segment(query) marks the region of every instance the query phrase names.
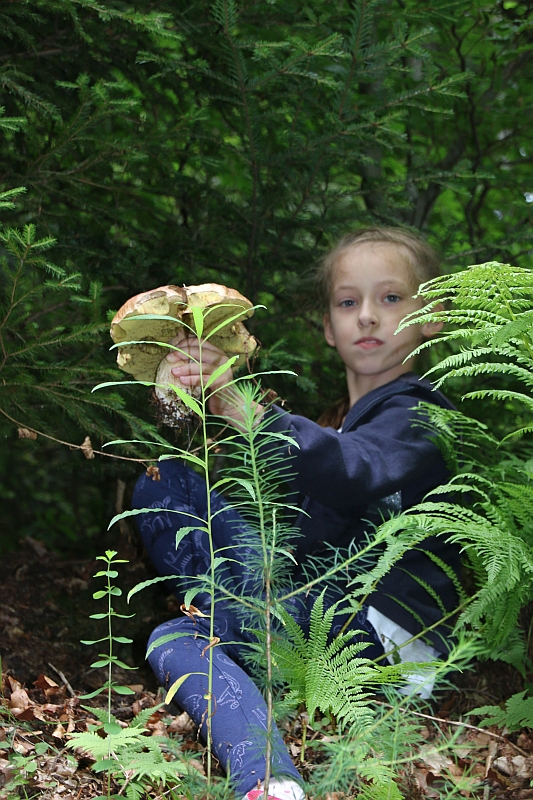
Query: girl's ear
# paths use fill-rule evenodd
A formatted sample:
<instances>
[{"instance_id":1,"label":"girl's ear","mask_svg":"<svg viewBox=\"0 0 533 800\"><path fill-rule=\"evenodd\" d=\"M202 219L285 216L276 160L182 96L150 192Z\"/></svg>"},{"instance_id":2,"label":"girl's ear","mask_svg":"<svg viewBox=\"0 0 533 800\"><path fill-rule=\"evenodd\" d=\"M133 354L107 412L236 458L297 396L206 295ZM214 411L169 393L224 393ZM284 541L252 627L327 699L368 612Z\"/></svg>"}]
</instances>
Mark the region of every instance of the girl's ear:
<instances>
[{"instance_id":1,"label":"girl's ear","mask_svg":"<svg viewBox=\"0 0 533 800\"><path fill-rule=\"evenodd\" d=\"M330 346L335 347L336 345L335 339L333 333L330 319L329 314L325 314L323 318L324 334L326 341Z\"/></svg>"},{"instance_id":2,"label":"girl's ear","mask_svg":"<svg viewBox=\"0 0 533 800\"><path fill-rule=\"evenodd\" d=\"M429 322L422 325L421 333L424 337L429 338L435 335L442 330L445 321L441 321ZM432 309L432 311L440 312L445 310L443 303L437 303Z\"/></svg>"}]
</instances>

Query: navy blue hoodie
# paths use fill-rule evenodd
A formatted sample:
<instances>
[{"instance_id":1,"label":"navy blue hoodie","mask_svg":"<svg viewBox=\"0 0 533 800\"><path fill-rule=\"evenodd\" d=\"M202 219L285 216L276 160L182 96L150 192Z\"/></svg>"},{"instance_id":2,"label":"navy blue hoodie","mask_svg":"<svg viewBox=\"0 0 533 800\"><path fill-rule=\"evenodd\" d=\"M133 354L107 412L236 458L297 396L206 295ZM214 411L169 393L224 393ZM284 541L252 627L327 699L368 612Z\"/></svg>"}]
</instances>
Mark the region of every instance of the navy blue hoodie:
<instances>
[{"instance_id":1,"label":"navy blue hoodie","mask_svg":"<svg viewBox=\"0 0 533 800\"><path fill-rule=\"evenodd\" d=\"M350 408L340 431L324 428L304 417L287 413L276 406L268 412L268 431L286 432L298 442L299 449L285 447L285 454L295 475L290 480L291 488L299 494L297 503L305 513L298 516L296 524L300 531L295 554L299 563L305 562L306 556L324 551L328 545L346 549L353 540L361 542L366 532L392 511L406 510L422 500L427 492L448 480L449 474L442 455L428 431L420 425L421 415L416 409L421 400L450 409L454 407L441 392L435 391L430 383L411 373L406 373L399 378L368 393ZM445 542L444 537L430 537L404 555L381 581L366 602L413 634L435 623L458 605L458 598L453 582L438 563L442 559L458 576L460 568L458 548ZM445 651L450 628L449 623L437 626L425 636L440 652Z\"/></svg>"}]
</instances>

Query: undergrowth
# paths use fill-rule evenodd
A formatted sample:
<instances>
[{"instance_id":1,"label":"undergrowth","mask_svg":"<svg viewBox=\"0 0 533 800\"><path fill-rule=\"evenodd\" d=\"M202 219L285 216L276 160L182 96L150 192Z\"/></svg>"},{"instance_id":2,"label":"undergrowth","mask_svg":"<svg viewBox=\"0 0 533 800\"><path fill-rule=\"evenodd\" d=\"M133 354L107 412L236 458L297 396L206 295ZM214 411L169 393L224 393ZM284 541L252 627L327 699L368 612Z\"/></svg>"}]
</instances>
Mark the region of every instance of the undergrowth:
<instances>
[{"instance_id":1,"label":"undergrowth","mask_svg":"<svg viewBox=\"0 0 533 800\"><path fill-rule=\"evenodd\" d=\"M401 796L393 792L394 761L380 770L374 750L385 729L401 750L398 717L372 702L376 691L390 685L402 686L412 671L424 672L424 665L376 663L364 657L364 644L352 644L353 631L332 639L332 625L339 612L356 612L383 575L413 546L418 546L430 533L423 519L403 514L389 520L368 537L366 543L348 554L328 562L302 585L292 584L291 574L294 534L287 512L299 511L288 505L284 495L288 469L280 445L299 446L288 435L270 432L264 419L256 420L255 407L266 400L255 375L243 375L224 387L236 396L245 413L240 432L226 428L225 421L208 417L209 380L202 379L199 399L193 398L177 385L173 387L180 400L195 412L200 421L201 443L192 451L169 446L159 459L180 458L193 465L205 480L208 513L205 519L191 518L191 524L176 531L176 547L197 528L208 533L211 551L210 570L204 575L181 575L188 587L184 597L184 609L195 614L193 602L198 593L209 595L211 606L211 632L206 642L208 721L213 713L212 659L220 642L214 634L215 605L222 600L239 607L245 626L255 632L256 642L250 645L250 669L264 692L268 710L265 756L270 764L270 735L277 716L293 715L305 707L311 730L325 713L340 739L348 735L358 742L342 770L322 773L318 784L322 792L344 791L347 774L367 797ZM224 492L229 507L237 510L246 522L246 532L233 551L216 551L211 540L210 491ZM463 637L445 661L427 666L428 682L468 663L474 650ZM242 558L240 548L246 543L246 570L256 576L240 594L225 578L225 567L230 559ZM306 636L288 610L298 598L311 594L314 599L310 634ZM346 599L327 608L324 604L324 592L330 582L343 573L352 576ZM211 732L207 724L207 770L208 792L217 793L210 766ZM216 453L223 449L228 466L211 479ZM191 333L202 337L205 313L197 309ZM120 514L110 524L128 516L161 512L159 508L142 508ZM128 599L150 584L177 576L162 576L135 587ZM185 674L169 688L168 702L189 675ZM173 635L167 634L151 644L151 649L171 642ZM405 696L390 694L395 709L407 701ZM168 349L178 349L166 343L161 344Z\"/></svg>"},{"instance_id":2,"label":"undergrowth","mask_svg":"<svg viewBox=\"0 0 533 800\"><path fill-rule=\"evenodd\" d=\"M384 522L359 549L328 560L301 587L290 582L292 528L287 521L283 489L286 472L278 456L280 439L255 421L254 406L264 398L254 375L235 379L232 388L247 411L243 431L230 433L207 413L208 386L203 385L199 401L190 398L177 386L174 391L200 416L202 433L200 449L188 451L169 446L160 458L183 458L205 477L207 490L223 491L249 525L249 565L259 576L253 591L237 595L225 579L225 566L236 553L213 551L208 575L184 576L190 584L184 606L190 611L197 593L208 592L213 616L220 599L237 604L257 639L250 649L251 667L267 698L270 729L277 718L305 718L302 752L321 752L309 776L309 791L318 799L339 792L369 800L406 797L405 779L421 752L422 735L416 711L418 699L397 693L413 665L373 663L364 658L364 647L352 643L349 633L331 640L331 625L338 609L355 611L383 574L411 547L418 546L430 535L439 534L461 545L477 584L472 597L463 593L456 627L457 641L448 659L427 666L440 684L451 671L467 668L475 656L506 659L524 672L529 666L526 657L527 638L517 625L518 613L531 595L533 568L531 466L533 453L527 437L533 426L528 419L499 439L481 423L463 414L426 405L427 424L437 437L454 473L448 484L435 490L422 504ZM533 407L530 391L533 362L533 314L529 306L533 282L529 271L491 263L427 283L419 290L429 304L410 320L419 322L443 320L451 324L438 340L461 343L461 348L432 371L440 380L484 377L469 397L523 405L528 414ZM158 761L157 745L142 734L143 716L126 729L113 722L109 710L94 712L99 722L83 739L105 770L111 767L109 740L115 736L112 759L140 779L164 783L169 762L179 772L176 762ZM510 699L505 708L481 707L472 713L489 716L485 724L506 724L511 730L532 723L530 703L524 691ZM348 571L353 576L349 594L340 607L325 607L323 591L339 573ZM308 592L315 598L310 634L306 635L289 614L290 602ZM228 782L216 780L207 760L206 792L211 798L228 796ZM215 454L223 446L230 466L211 479ZM200 525L210 534L210 516L176 532L176 545ZM476 789L476 776L468 776L445 795ZM219 644L212 629L207 645L207 671ZM434 754L453 752L455 737L429 748ZM122 784L127 796L140 797L134 780ZM431 307L442 301L454 303L449 311L436 311ZM143 509L118 515L117 519L158 509ZM454 495L454 504L439 501L442 493ZM189 779L185 767L181 777L185 794ZM111 668L113 657L111 650L103 658ZM386 703L376 699L376 691L386 696ZM102 597L112 594L110 582ZM195 333L202 326L198 316ZM114 633L103 639L112 643Z\"/></svg>"},{"instance_id":3,"label":"undergrowth","mask_svg":"<svg viewBox=\"0 0 533 800\"><path fill-rule=\"evenodd\" d=\"M418 522L422 516L428 529L460 545L474 577L476 591L457 621L457 629L475 631L481 656L509 662L524 675L532 666L528 653L530 630L526 633L519 625L519 613L530 601L533 589L533 452L530 434L533 430L533 311L531 306L533 275L531 271L493 261L424 283L418 291L428 304L401 325L442 320L447 325L441 334L421 346L418 350L444 343L455 350L427 373L438 387L449 380L468 388L463 399L498 403L505 435L498 436L483 423L460 412L426 406L428 422L434 432L454 474L449 484L433 491L424 504L413 510ZM454 504L439 502L439 494L452 494ZM450 305L447 310L434 310L438 304Z\"/></svg>"}]
</instances>

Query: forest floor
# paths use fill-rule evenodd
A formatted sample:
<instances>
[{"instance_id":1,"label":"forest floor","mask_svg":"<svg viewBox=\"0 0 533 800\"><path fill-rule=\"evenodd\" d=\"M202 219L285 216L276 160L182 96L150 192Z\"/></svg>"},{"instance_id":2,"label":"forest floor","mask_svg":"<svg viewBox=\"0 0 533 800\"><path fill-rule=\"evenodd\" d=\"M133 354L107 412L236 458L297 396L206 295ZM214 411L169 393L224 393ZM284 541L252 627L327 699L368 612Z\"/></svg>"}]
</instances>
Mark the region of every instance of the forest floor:
<instances>
[{"instance_id":1,"label":"forest floor","mask_svg":"<svg viewBox=\"0 0 533 800\"><path fill-rule=\"evenodd\" d=\"M70 733L84 731L94 718L83 706L98 704L98 700L85 701L79 696L100 687L107 677L103 670L90 668L98 649L81 644L79 639L95 639L103 635L89 615L102 610L91 596L100 587L92 576L103 564L93 559L62 560L31 539L26 541L19 552L4 559L0 567L2 601L0 606L2 670L2 695L0 699L0 799L27 798L90 800L103 794L102 781L91 769L92 760L65 749ZM493 727L485 731L475 726L476 717L464 717L475 706L499 703L523 688L520 677L503 663L485 663L458 677L456 684L420 712L420 746L401 777L400 790L407 799L455 797L533 799L533 731L524 730L510 735ZM117 670L116 680L131 686L135 694L115 699L114 714L124 725L142 710L156 705L164 699L144 658L146 639L157 623L180 614L176 599L159 585L137 595L131 606L119 609L136 616L121 621L120 635L133 639L133 645L121 645L117 655L128 664L137 665L136 671ZM163 707L147 719L147 735L166 736L201 776L205 772L205 754L188 717ZM302 748L302 717L286 725L286 743L297 765L310 784L319 749ZM123 565L117 580L125 594L135 585L152 576L149 567L130 544L130 561ZM195 795L152 790L146 797L202 797L201 789ZM329 800L343 800L348 796L336 793ZM320 736L328 737L327 728Z\"/></svg>"}]
</instances>

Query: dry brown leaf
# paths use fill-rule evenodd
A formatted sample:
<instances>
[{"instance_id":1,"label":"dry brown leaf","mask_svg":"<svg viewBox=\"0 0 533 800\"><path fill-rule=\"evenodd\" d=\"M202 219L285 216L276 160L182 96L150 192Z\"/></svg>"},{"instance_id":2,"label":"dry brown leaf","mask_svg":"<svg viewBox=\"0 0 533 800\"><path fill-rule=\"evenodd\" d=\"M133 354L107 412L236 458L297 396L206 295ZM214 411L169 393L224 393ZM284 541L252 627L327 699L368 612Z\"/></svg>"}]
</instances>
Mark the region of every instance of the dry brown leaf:
<instances>
[{"instance_id":1,"label":"dry brown leaf","mask_svg":"<svg viewBox=\"0 0 533 800\"><path fill-rule=\"evenodd\" d=\"M186 712L184 712L172 718L172 721L168 727L169 732L180 734L188 732L194 729L194 723Z\"/></svg>"},{"instance_id":2,"label":"dry brown leaf","mask_svg":"<svg viewBox=\"0 0 533 800\"><path fill-rule=\"evenodd\" d=\"M43 674L41 674L34 683L35 687L42 690L47 698L48 698L57 693L62 691L62 687L61 687L53 680L49 678Z\"/></svg>"},{"instance_id":3,"label":"dry brown leaf","mask_svg":"<svg viewBox=\"0 0 533 800\"><path fill-rule=\"evenodd\" d=\"M150 731L152 736L167 736L167 727L163 721L160 720L154 724L149 726Z\"/></svg>"},{"instance_id":4,"label":"dry brown leaf","mask_svg":"<svg viewBox=\"0 0 533 800\"><path fill-rule=\"evenodd\" d=\"M0 775L3 776L3 781L7 783L11 778L15 768L13 764L8 760L0 757Z\"/></svg>"},{"instance_id":5,"label":"dry brown leaf","mask_svg":"<svg viewBox=\"0 0 533 800\"><path fill-rule=\"evenodd\" d=\"M94 459L95 457L90 437L86 436L80 448L87 459Z\"/></svg>"},{"instance_id":6,"label":"dry brown leaf","mask_svg":"<svg viewBox=\"0 0 533 800\"><path fill-rule=\"evenodd\" d=\"M24 439L37 440L37 434L35 431L22 427L18 427L18 438Z\"/></svg>"},{"instance_id":7,"label":"dry brown leaf","mask_svg":"<svg viewBox=\"0 0 533 800\"><path fill-rule=\"evenodd\" d=\"M22 688L22 684L21 684L15 679L10 676L7 676L7 682L9 686L11 693L17 690Z\"/></svg>"},{"instance_id":8,"label":"dry brown leaf","mask_svg":"<svg viewBox=\"0 0 533 800\"><path fill-rule=\"evenodd\" d=\"M29 742L19 740L15 740L12 746L13 750L18 753L25 756L33 750L35 749L35 745Z\"/></svg>"},{"instance_id":9,"label":"dry brown leaf","mask_svg":"<svg viewBox=\"0 0 533 800\"><path fill-rule=\"evenodd\" d=\"M472 739L475 743L481 747L487 746L491 742L495 739L488 734L480 731Z\"/></svg>"},{"instance_id":10,"label":"dry brown leaf","mask_svg":"<svg viewBox=\"0 0 533 800\"><path fill-rule=\"evenodd\" d=\"M488 745L488 752L486 758L484 774L485 779L487 777L497 753L498 747L498 743L493 739Z\"/></svg>"},{"instance_id":11,"label":"dry brown leaf","mask_svg":"<svg viewBox=\"0 0 533 800\"><path fill-rule=\"evenodd\" d=\"M434 791L428 784L428 777L433 778L433 774L428 769L422 768L416 768L414 771L414 775L418 785L424 795L425 796L431 798L439 798L439 793Z\"/></svg>"},{"instance_id":12,"label":"dry brown leaf","mask_svg":"<svg viewBox=\"0 0 533 800\"><path fill-rule=\"evenodd\" d=\"M30 706L29 708L22 710L16 709L12 709L12 713L16 716L17 720L26 721L31 721L37 718L35 712L35 706Z\"/></svg>"},{"instance_id":13,"label":"dry brown leaf","mask_svg":"<svg viewBox=\"0 0 533 800\"><path fill-rule=\"evenodd\" d=\"M24 689L20 688L12 692L9 702L10 707L13 709L13 713L16 713L16 709L24 710L30 706L31 702L29 697L27 693Z\"/></svg>"},{"instance_id":14,"label":"dry brown leaf","mask_svg":"<svg viewBox=\"0 0 533 800\"><path fill-rule=\"evenodd\" d=\"M64 726L60 723L59 722L55 729L52 733L51 735L56 738L61 739L63 739L66 734L66 732Z\"/></svg>"},{"instance_id":15,"label":"dry brown leaf","mask_svg":"<svg viewBox=\"0 0 533 800\"><path fill-rule=\"evenodd\" d=\"M152 480L156 481L160 481L161 479L160 468L154 465L149 465L146 471L146 476L152 478Z\"/></svg>"},{"instance_id":16,"label":"dry brown leaf","mask_svg":"<svg viewBox=\"0 0 533 800\"><path fill-rule=\"evenodd\" d=\"M533 758L526 757L518 754L511 757L501 756L495 759L493 763L494 767L505 775L524 780L533 778Z\"/></svg>"},{"instance_id":17,"label":"dry brown leaf","mask_svg":"<svg viewBox=\"0 0 533 800\"><path fill-rule=\"evenodd\" d=\"M25 689L24 690L19 683L17 688L12 692L9 701L9 706L12 712L18 719L25 720L30 720L34 718L34 715L32 707L34 705L30 699Z\"/></svg>"},{"instance_id":18,"label":"dry brown leaf","mask_svg":"<svg viewBox=\"0 0 533 800\"><path fill-rule=\"evenodd\" d=\"M450 758L437 751L435 747L430 745L423 745L420 749L417 755L417 760L423 761L435 775L440 775L443 770L449 770L453 762Z\"/></svg>"},{"instance_id":19,"label":"dry brown leaf","mask_svg":"<svg viewBox=\"0 0 533 800\"><path fill-rule=\"evenodd\" d=\"M63 709L63 706L59 704L50 703L46 703L41 706L41 709L46 712L54 714L60 713L58 712Z\"/></svg>"},{"instance_id":20,"label":"dry brown leaf","mask_svg":"<svg viewBox=\"0 0 533 800\"><path fill-rule=\"evenodd\" d=\"M517 739L517 745L523 750L529 751L533 751L533 734L526 732L522 732Z\"/></svg>"},{"instance_id":21,"label":"dry brown leaf","mask_svg":"<svg viewBox=\"0 0 533 800\"><path fill-rule=\"evenodd\" d=\"M194 617L197 616L203 618L210 616L204 613L192 604L187 607L184 603L180 607L180 611L184 614L191 618L195 622ZM214 645L210 644L212 645L208 645L206 649Z\"/></svg>"},{"instance_id":22,"label":"dry brown leaf","mask_svg":"<svg viewBox=\"0 0 533 800\"><path fill-rule=\"evenodd\" d=\"M135 700L132 704L132 710L134 715L137 716L142 710L146 708L153 707L155 703L154 699L148 695L144 695L144 696L140 698Z\"/></svg>"}]
</instances>

